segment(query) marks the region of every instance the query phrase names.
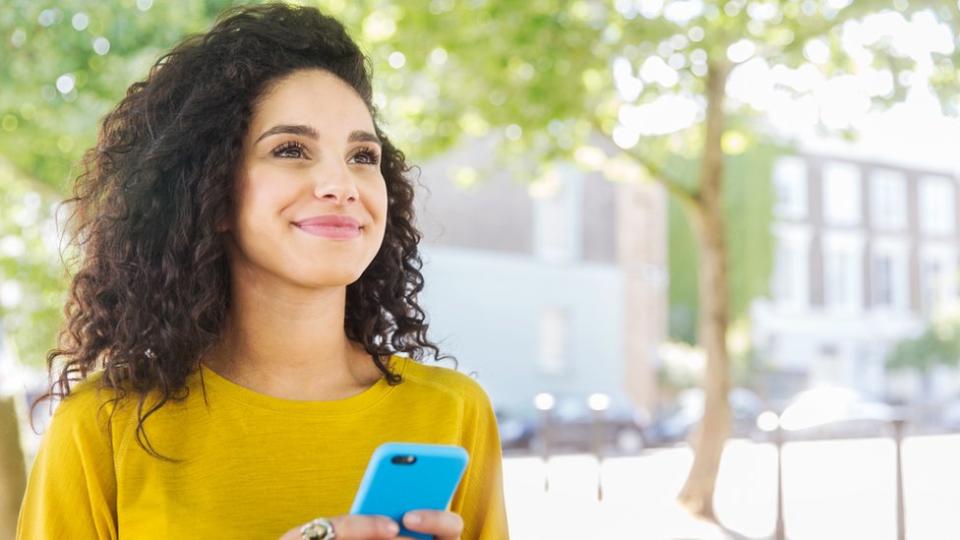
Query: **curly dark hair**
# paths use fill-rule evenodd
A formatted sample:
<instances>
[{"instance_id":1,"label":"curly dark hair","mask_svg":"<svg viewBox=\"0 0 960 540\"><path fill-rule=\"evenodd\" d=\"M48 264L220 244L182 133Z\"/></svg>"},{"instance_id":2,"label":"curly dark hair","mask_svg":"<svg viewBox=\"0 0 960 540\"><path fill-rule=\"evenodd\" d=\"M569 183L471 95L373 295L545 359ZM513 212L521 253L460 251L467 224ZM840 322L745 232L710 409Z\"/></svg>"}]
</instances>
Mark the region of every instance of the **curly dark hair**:
<instances>
[{"instance_id":1,"label":"curly dark hair","mask_svg":"<svg viewBox=\"0 0 960 540\"><path fill-rule=\"evenodd\" d=\"M346 287L345 336L362 345L391 386L402 381L382 360L401 351L419 362L428 348L435 359L448 358L427 337L426 315L416 300L424 285L418 246L421 235L414 225L414 188L404 156L381 131L372 99L371 64L340 23L310 7L269 4L234 8L223 12L209 32L188 37L157 61L143 81L132 84L118 106L104 117L96 146L86 153L72 196L63 203L72 205L70 244L80 249L80 267L72 279L59 344L46 355L51 390L36 400L69 396L72 384L103 368L98 387L115 390L114 403L132 392L139 395L137 441L152 456L175 462L155 452L143 428L145 419L171 399L178 401L187 397L187 377L199 368L200 358L220 339L231 302L226 247L217 227L231 212L235 170L255 102L270 83L301 69L321 69L334 74L353 88L368 106L382 144L381 171L387 185L388 217L382 247L358 280ZM144 412L147 396L157 390L161 396Z\"/></svg>"}]
</instances>

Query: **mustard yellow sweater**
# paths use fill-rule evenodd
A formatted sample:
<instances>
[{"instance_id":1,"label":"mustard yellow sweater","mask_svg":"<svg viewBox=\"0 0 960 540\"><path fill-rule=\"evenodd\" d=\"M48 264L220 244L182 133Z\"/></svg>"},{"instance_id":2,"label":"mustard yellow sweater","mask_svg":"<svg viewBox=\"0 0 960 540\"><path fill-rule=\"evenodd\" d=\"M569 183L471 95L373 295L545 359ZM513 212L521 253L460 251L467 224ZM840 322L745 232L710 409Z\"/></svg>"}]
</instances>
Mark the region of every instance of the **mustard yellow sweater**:
<instances>
[{"instance_id":1,"label":"mustard yellow sweater","mask_svg":"<svg viewBox=\"0 0 960 540\"><path fill-rule=\"evenodd\" d=\"M293 401L264 395L229 381L203 365L190 377L188 398L181 402L169 401L146 420L144 427L150 442L161 455L184 460L179 463L164 462L146 453L136 442L136 397L125 398L108 424L110 406L98 407L109 399L111 390L98 392L95 383L102 373L89 376L57 408L35 458L20 514L17 539L164 539L215 538L276 540L286 531L313 518L347 513L373 449L386 441L458 444L470 453L469 465L450 507L465 519L464 539L507 539L501 470L501 453L495 417L487 395L472 378L450 369L424 365L396 355L389 360L405 381L392 388L382 379L363 393L337 401Z\"/></svg>"}]
</instances>

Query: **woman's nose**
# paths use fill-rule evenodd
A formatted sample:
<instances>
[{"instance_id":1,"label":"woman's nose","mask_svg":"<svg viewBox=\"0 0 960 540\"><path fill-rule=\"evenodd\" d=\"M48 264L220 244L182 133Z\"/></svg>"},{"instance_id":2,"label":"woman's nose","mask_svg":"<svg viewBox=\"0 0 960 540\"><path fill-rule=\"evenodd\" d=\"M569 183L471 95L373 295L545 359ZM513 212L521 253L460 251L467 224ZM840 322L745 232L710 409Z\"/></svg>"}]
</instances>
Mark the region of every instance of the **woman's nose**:
<instances>
[{"instance_id":1,"label":"woman's nose","mask_svg":"<svg viewBox=\"0 0 960 540\"><path fill-rule=\"evenodd\" d=\"M341 204L355 201L359 195L356 184L345 164L341 163L322 168L318 171L314 189L314 194L318 199L325 200L329 200Z\"/></svg>"}]
</instances>

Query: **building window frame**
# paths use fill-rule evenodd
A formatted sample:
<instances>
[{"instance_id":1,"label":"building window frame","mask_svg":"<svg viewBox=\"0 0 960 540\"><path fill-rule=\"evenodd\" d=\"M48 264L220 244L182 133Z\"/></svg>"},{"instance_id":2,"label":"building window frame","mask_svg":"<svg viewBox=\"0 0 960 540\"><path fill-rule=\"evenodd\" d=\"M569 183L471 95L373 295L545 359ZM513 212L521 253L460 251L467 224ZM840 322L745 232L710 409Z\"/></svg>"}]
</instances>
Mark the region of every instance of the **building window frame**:
<instances>
[{"instance_id":1,"label":"building window frame","mask_svg":"<svg viewBox=\"0 0 960 540\"><path fill-rule=\"evenodd\" d=\"M860 167L851 163L835 161L830 161L825 164L822 171L822 197L824 222L829 225L840 226L854 226L862 223L862 173Z\"/></svg>"},{"instance_id":2,"label":"building window frame","mask_svg":"<svg viewBox=\"0 0 960 540\"><path fill-rule=\"evenodd\" d=\"M902 312L909 309L909 277L907 264L909 253L908 246L905 240L899 239L876 239L871 246L868 271L870 272L870 305L872 309ZM886 276L881 270L882 263L886 263Z\"/></svg>"},{"instance_id":3,"label":"building window frame","mask_svg":"<svg viewBox=\"0 0 960 540\"><path fill-rule=\"evenodd\" d=\"M956 186L950 178L945 176L927 175L920 177L918 188L919 224L921 232L926 235L950 235L956 231Z\"/></svg>"},{"instance_id":4,"label":"building window frame","mask_svg":"<svg viewBox=\"0 0 960 540\"><path fill-rule=\"evenodd\" d=\"M570 340L570 311L563 306L547 306L541 310L539 325L539 343L538 366L541 373L548 375L562 375L568 372L570 368L569 362Z\"/></svg>"},{"instance_id":5,"label":"building window frame","mask_svg":"<svg viewBox=\"0 0 960 540\"><path fill-rule=\"evenodd\" d=\"M831 232L824 235L823 250L823 293L824 305L828 310L839 313L853 314L861 312L863 308L863 252L865 243L862 234L851 232Z\"/></svg>"},{"instance_id":6,"label":"building window frame","mask_svg":"<svg viewBox=\"0 0 960 540\"><path fill-rule=\"evenodd\" d=\"M929 244L922 245L919 251L919 303L920 313L926 317L934 317L944 311L950 311L958 302L958 265L956 248L948 244Z\"/></svg>"},{"instance_id":7,"label":"building window frame","mask_svg":"<svg viewBox=\"0 0 960 540\"><path fill-rule=\"evenodd\" d=\"M792 310L803 310L809 306L810 292L810 267L809 260L812 235L811 230L808 226L788 225L780 225L773 226L773 234L775 242L775 254L771 285L771 295L773 299L780 307Z\"/></svg>"},{"instance_id":8,"label":"building window frame","mask_svg":"<svg viewBox=\"0 0 960 540\"><path fill-rule=\"evenodd\" d=\"M870 214L872 226L878 230L893 231L904 231L907 227L907 179L904 173L888 169L874 169L869 176L870 188Z\"/></svg>"},{"instance_id":9,"label":"building window frame","mask_svg":"<svg viewBox=\"0 0 960 540\"><path fill-rule=\"evenodd\" d=\"M778 159L774 164L773 173L775 200L774 213L777 217L785 219L804 219L808 214L808 177L806 160L796 156L785 156Z\"/></svg>"}]
</instances>

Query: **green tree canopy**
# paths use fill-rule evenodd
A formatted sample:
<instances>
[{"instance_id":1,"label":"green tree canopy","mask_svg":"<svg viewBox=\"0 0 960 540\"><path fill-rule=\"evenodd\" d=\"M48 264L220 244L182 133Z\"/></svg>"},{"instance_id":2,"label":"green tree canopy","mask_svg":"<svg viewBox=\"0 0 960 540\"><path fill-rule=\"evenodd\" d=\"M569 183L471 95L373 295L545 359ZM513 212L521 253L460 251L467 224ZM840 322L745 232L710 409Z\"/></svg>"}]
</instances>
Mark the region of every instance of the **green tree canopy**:
<instances>
[{"instance_id":1,"label":"green tree canopy","mask_svg":"<svg viewBox=\"0 0 960 540\"><path fill-rule=\"evenodd\" d=\"M891 370L914 370L924 374L929 372L937 366L955 366L960 364L960 321L948 321L929 325L919 336L899 341L888 354L886 362L887 368Z\"/></svg>"}]
</instances>

